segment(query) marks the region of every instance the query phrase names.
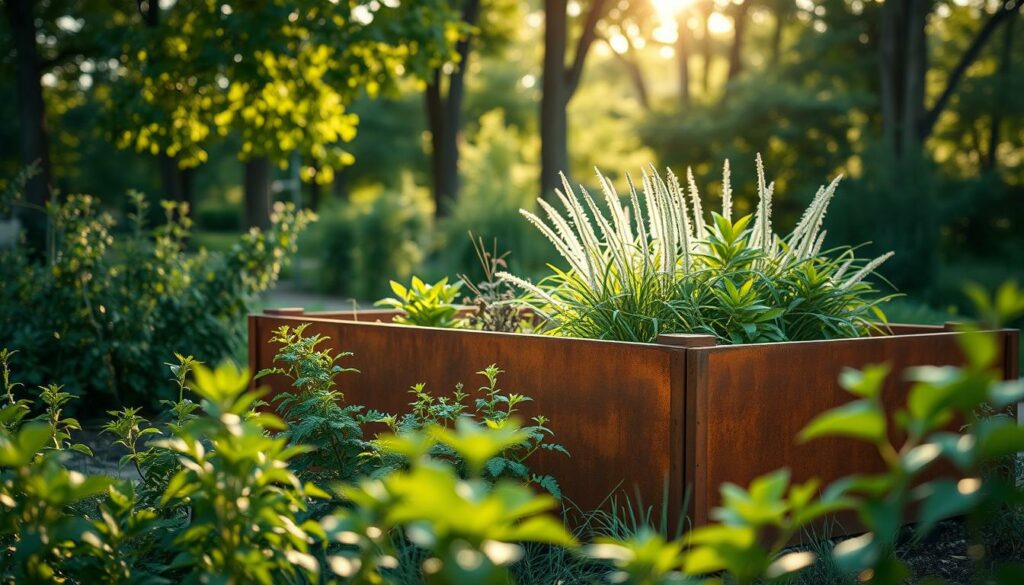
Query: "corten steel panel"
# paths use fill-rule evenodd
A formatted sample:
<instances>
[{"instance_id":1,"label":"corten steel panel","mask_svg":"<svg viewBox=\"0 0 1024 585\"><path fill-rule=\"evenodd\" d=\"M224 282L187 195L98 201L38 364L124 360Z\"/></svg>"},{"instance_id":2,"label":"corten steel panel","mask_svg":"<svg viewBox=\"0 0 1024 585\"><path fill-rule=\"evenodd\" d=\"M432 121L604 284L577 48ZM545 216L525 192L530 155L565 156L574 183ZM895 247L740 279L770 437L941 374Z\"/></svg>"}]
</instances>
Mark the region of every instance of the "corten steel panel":
<instances>
[{"instance_id":1,"label":"corten steel panel","mask_svg":"<svg viewBox=\"0 0 1024 585\"><path fill-rule=\"evenodd\" d=\"M725 481L745 485L759 475L788 466L796 482L818 477L825 484L845 475L881 471L884 465L874 448L852 439L838 438L818 439L802 445L795 440L800 430L818 414L857 398L839 387L836 379L844 367L860 368L868 364L889 363L893 368L882 395L892 422L892 413L905 404L908 384L901 380L901 370L910 366L960 364L964 361L953 331L827 341L766 344L690 349L687 354L687 454L693 486L695 524L707 523L709 511L720 503L718 487ZM1016 374L1017 331L1002 331L998 333L1006 350L999 363L1006 378Z\"/></svg>"},{"instance_id":2,"label":"corten steel panel","mask_svg":"<svg viewBox=\"0 0 1024 585\"><path fill-rule=\"evenodd\" d=\"M709 511L719 503L718 487L725 480L744 485L757 476L781 467L790 467L796 481L817 477L826 483L844 475L881 469L876 451L849 439L822 439L800 446L795 436L816 415L853 399L836 382L841 369L888 361L894 370L884 394L890 413L905 402L898 371L909 366L955 364L963 362L953 332L934 326L892 325L893 335L857 339L736 346L700 347L700 340L666 338L663 344L640 344L399 326L388 323L395 311L307 313L300 316L287 309L284 315L250 317L250 366L256 370L270 366L277 348L268 343L271 330L283 324L312 323L307 332L330 336L333 349L356 352L345 364L363 372L338 378L348 402L394 413L407 412L410 397L406 389L415 382L425 382L434 395L446 395L460 380L472 394L483 379L473 373L494 362L507 371L501 378L502 389L534 397L522 407L522 416L548 415L557 440L571 450L572 458L540 451L531 462L535 471L555 476L568 496L584 510L597 508L614 489L633 498L637 487L646 505L662 502L667 479L669 514L679 511L686 488L692 488L691 513L694 524L707 523ZM1008 378L1017 374L1018 332L1003 331L1003 369ZM271 385L279 390L287 386L270 378Z\"/></svg>"},{"instance_id":3,"label":"corten steel panel","mask_svg":"<svg viewBox=\"0 0 1024 585\"><path fill-rule=\"evenodd\" d=\"M355 352L342 365L359 369L361 373L341 375L337 380L347 402L393 413L408 412L409 386L422 381L435 396L448 395L461 380L473 401L485 378L474 373L496 362L505 372L499 379L502 390L531 396L534 401L521 404L519 414L524 420L541 413L549 418L556 440L568 449L572 457L540 450L529 460L532 471L554 475L568 498L583 510L596 509L614 492L634 498L637 487L645 503L660 504L667 479L672 512L678 511L682 501L684 350L662 346L460 330L397 326L391 324L328 320L317 314L298 316L250 316L250 366L254 371L270 366L278 347L268 342L271 332L281 325L311 324L306 332L328 336L333 350ZM276 389L288 388L287 384L269 377L264 383Z\"/></svg>"}]
</instances>

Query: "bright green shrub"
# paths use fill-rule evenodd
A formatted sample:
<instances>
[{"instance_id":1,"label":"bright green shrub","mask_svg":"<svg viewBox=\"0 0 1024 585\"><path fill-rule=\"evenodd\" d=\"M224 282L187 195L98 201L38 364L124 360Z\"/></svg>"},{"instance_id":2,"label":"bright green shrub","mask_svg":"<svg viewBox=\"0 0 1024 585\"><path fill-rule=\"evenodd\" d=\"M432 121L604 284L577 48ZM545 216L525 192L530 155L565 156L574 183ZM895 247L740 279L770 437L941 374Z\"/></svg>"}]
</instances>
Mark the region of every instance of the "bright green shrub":
<instances>
[{"instance_id":1,"label":"bright green shrub","mask_svg":"<svg viewBox=\"0 0 1024 585\"><path fill-rule=\"evenodd\" d=\"M300 519L310 498L326 497L326 493L311 484L303 485L288 467L289 461L312 448L288 444L286 437L268 435L267 429L282 430L287 426L272 414L254 412L260 393L247 391L249 377L246 372L223 366L214 371L197 365L193 390L199 395L204 416L195 419L158 445L176 454L183 466L169 482L161 500L161 504L188 506L190 519L172 541L179 551L174 564L186 569L185 582L227 581L269 583L314 576L320 571L317 559L310 552L310 545L320 532L315 522Z\"/></svg>"},{"instance_id":2,"label":"bright green shrub","mask_svg":"<svg viewBox=\"0 0 1024 585\"><path fill-rule=\"evenodd\" d=\"M398 190L371 191L367 190L354 192L350 200L329 205L321 211L321 218L303 246L318 251L320 263L317 286L325 292L348 295L360 299L375 299L388 290L388 278L406 279L419 268L427 253L434 212L433 203L427 190L416 185L411 175L405 174Z\"/></svg>"},{"instance_id":3,"label":"bright green shrub","mask_svg":"<svg viewBox=\"0 0 1024 585\"><path fill-rule=\"evenodd\" d=\"M338 364L341 359L349 357L350 353L333 354L329 349L318 349L318 345L330 339L321 335L303 336L308 323L292 328L284 325L275 331L270 341L282 345L273 360L281 366L261 370L257 375L257 379L273 374L284 375L294 387L279 393L272 399L278 413L289 427L279 434L293 444L314 447L314 451L298 455L291 465L300 476L323 482L344 480L349 481L372 472L375 461L372 444L364 440L362 405L342 405L345 396L337 388L335 378L342 373L358 371Z\"/></svg>"},{"instance_id":4,"label":"bright green shrub","mask_svg":"<svg viewBox=\"0 0 1024 585\"><path fill-rule=\"evenodd\" d=\"M395 281L390 281L391 289L396 296L378 300L374 305L400 310L402 314L394 317L393 321L400 324L433 327L456 327L461 321L456 318L460 307L456 303L463 282L449 284L447 276L433 284L427 284L414 275L408 288Z\"/></svg>"},{"instance_id":5,"label":"bright green shrub","mask_svg":"<svg viewBox=\"0 0 1024 585\"><path fill-rule=\"evenodd\" d=\"M67 455L63 451L46 449L53 444L50 429L44 424L34 422L24 425L16 433L0 433L0 537L5 545L0 561L0 578L5 582L59 582L62 577L61 565L72 555L76 545L83 542L90 525L87 519L70 513L68 507L101 494L111 485L111 479L101 476L87 477L65 468L62 461Z\"/></svg>"},{"instance_id":6,"label":"bright green shrub","mask_svg":"<svg viewBox=\"0 0 1024 585\"><path fill-rule=\"evenodd\" d=\"M387 423L393 433L400 436L432 428L449 429L471 421L481 428L498 429L514 427L522 431L522 440L503 449L484 462L481 470L475 471L476 476L494 482L505 479L536 486L560 499L562 494L556 478L531 472L527 463L528 459L539 450L558 452L568 457L569 453L561 444L550 442L555 433L545 425L550 421L542 415L534 416L530 425L521 426L516 417L517 405L533 400L528 396L504 392L498 385L498 378L503 371L494 364L477 373L485 378L487 383L477 389L477 398L472 400L472 409L467 403L469 396L459 383L450 397L443 396L437 397L427 391L424 384L416 384L409 390L414 398L410 412L403 415L377 415L375 420ZM450 435L441 433L429 452L432 457L450 462L466 476L466 462L460 459L461 448L449 442ZM391 454L386 447L382 450L385 456Z\"/></svg>"},{"instance_id":7,"label":"bright green shrub","mask_svg":"<svg viewBox=\"0 0 1024 585\"><path fill-rule=\"evenodd\" d=\"M712 213L708 222L692 174L688 174L688 193L670 171L666 182L652 169L643 173L641 195L630 180L629 200L624 207L609 178L598 173L607 213L582 186L578 195L566 180L558 195L564 214L542 199L538 201L548 219L524 210L523 215L547 237L569 266L566 270L552 268L552 274L537 285L504 272L501 276L525 289L551 334L651 343L659 333L706 333L730 344L859 336L879 327L874 321L885 318L876 306L885 299L866 280L892 253L868 261L857 258L853 248L824 249L823 221L839 179L821 189L791 234L783 238L773 232L771 220L773 184L766 184L758 157L760 203L755 214L733 220L728 163L724 169L722 214Z\"/></svg>"},{"instance_id":8,"label":"bright green shrub","mask_svg":"<svg viewBox=\"0 0 1024 585\"><path fill-rule=\"evenodd\" d=\"M341 488L341 495L354 504L351 508L342 508L321 523L331 539L349 546L328 561L334 572L357 583L375 583L395 568L395 541L381 537L386 533L401 530L407 539L428 553L421 565L425 580L430 583L456 584L509 583L507 566L522 557L521 541L574 546L575 541L559 520L545 513L557 503L551 496L539 496L518 482L504 479L492 484L480 477L486 462L527 439L527 433L510 424L493 430L479 426L465 418L459 418L454 429L428 427L422 431L381 438L389 449L405 455L411 463L409 471L396 471L383 478ZM460 480L453 467L429 456L438 441L443 441L467 466L469 478Z\"/></svg>"},{"instance_id":9,"label":"bright green shrub","mask_svg":"<svg viewBox=\"0 0 1024 585\"><path fill-rule=\"evenodd\" d=\"M0 252L0 339L12 349L19 349L25 381L33 387L46 383L60 383L69 394L101 398L87 402L95 411L100 403L154 407L164 396L162 359L180 349L212 363L237 354L246 341L245 317L253 297L275 283L283 265L296 248L296 237L315 216L279 203L272 214L272 226L265 234L255 229L242 236L229 253L185 253L191 222L186 204L164 202L165 223L152 229L145 224L147 205L141 194L131 194L135 206L125 232L115 232L114 218L100 210L97 199L84 195L69 196L64 203L50 205L48 212L53 237L46 261L35 258L25 246Z\"/></svg>"}]
</instances>

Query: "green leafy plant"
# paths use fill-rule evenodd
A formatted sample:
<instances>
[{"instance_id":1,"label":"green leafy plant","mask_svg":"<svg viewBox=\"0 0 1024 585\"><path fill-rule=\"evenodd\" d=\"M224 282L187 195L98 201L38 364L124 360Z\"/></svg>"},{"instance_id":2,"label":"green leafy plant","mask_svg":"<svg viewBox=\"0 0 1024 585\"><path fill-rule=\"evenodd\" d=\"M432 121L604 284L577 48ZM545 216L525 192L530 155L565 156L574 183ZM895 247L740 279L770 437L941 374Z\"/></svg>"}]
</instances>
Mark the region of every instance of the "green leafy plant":
<instances>
[{"instance_id":1,"label":"green leafy plant","mask_svg":"<svg viewBox=\"0 0 1024 585\"><path fill-rule=\"evenodd\" d=\"M446 276L434 284L427 284L414 275L408 288L394 281L389 282L392 290L396 296L379 300L376 305L401 310L403 314L395 317L394 322L402 324L435 327L456 327L461 321L457 317L459 306L455 304L462 283L449 284Z\"/></svg>"},{"instance_id":2,"label":"green leafy plant","mask_svg":"<svg viewBox=\"0 0 1024 585\"><path fill-rule=\"evenodd\" d=\"M82 429L77 419L63 416L63 409L74 397L70 394L62 391L62 386L51 384L41 388L40 399L45 407L44 412L36 419L45 423L50 435L50 443L49 448L57 450L70 449L90 456L93 454L90 448L84 444L70 443L71 431Z\"/></svg>"},{"instance_id":3,"label":"green leafy plant","mask_svg":"<svg viewBox=\"0 0 1024 585\"><path fill-rule=\"evenodd\" d=\"M62 463L66 453L54 448L52 429L45 423L29 422L14 433L0 432L0 538L6 543L0 554L0 576L6 582L58 582L64 578L61 565L89 530L91 524L83 517L69 512L69 507L105 492L112 481L102 476L86 476L66 468Z\"/></svg>"},{"instance_id":4,"label":"green leafy plant","mask_svg":"<svg viewBox=\"0 0 1024 585\"><path fill-rule=\"evenodd\" d=\"M10 364L12 356L17 353L5 347L0 349L0 380L3 386L3 406L0 410L0 432L14 433L22 421L30 412L30 401L16 398L14 391L23 385L11 380L11 373Z\"/></svg>"},{"instance_id":5,"label":"green leafy plant","mask_svg":"<svg viewBox=\"0 0 1024 585\"><path fill-rule=\"evenodd\" d=\"M643 171L640 191L630 180L628 201L625 207L609 178L597 173L603 193L603 206L582 187L578 194L565 179L563 192L556 192L564 213L545 201L538 200L547 220L524 209L523 215L546 236L569 266L566 270L552 267L552 274L536 285L503 271L498 276L526 290L526 301L545 322L544 331L558 335L650 342L660 333L703 333L715 335L726 344L858 336L878 328L884 317L877 305L885 299L866 280L892 253L867 261L858 259L853 248L824 249L823 221L839 179L820 189L792 233L784 238L773 233L771 215L774 184L767 184L758 156L758 205L754 214L734 220L728 162L724 168L722 213L712 213L708 222L692 173L688 171L688 190L670 170L665 181L653 168Z\"/></svg>"},{"instance_id":6,"label":"green leafy plant","mask_svg":"<svg viewBox=\"0 0 1024 585\"><path fill-rule=\"evenodd\" d=\"M533 399L524 395L504 392L498 385L502 370L494 364L476 373L486 378L487 383L479 387L471 409L467 402L469 395L459 383L450 397L436 397L427 391L424 384L414 385L409 391L414 397L411 412L400 416L378 414L376 420L387 423L394 434L401 435L416 433L430 428L445 429L471 423L481 428L500 430L512 426L522 431L522 441L508 446L485 463L479 477L494 482L503 479L517 480L523 483L536 485L557 498L561 498L561 491L555 477L531 472L527 463L529 458L539 450L556 452L569 456L563 445L549 441L555 434L546 424L550 421L542 415L534 416L530 425L521 426L515 417L517 406ZM431 446L431 456L452 463L456 468L465 472L467 463L461 459L461 451L442 438L438 438ZM397 462L391 461L389 465L404 465L404 458ZM385 442L382 449L386 457L390 453Z\"/></svg>"},{"instance_id":7,"label":"green leafy plant","mask_svg":"<svg viewBox=\"0 0 1024 585\"><path fill-rule=\"evenodd\" d=\"M1024 380L1004 381L995 365L1000 350L996 337L974 325L963 325L960 345L968 364L962 368L923 366L909 369L904 376L912 382L905 407L898 412L892 425L887 419L880 395L890 369L880 365L844 372L840 382L857 400L817 416L802 432L800 438L805 441L821 437L848 437L874 445L888 468L881 474L848 477L830 486L829 491L853 499L862 522L871 532L836 546L835 555L840 565L857 571L869 568L870 583L901 583L909 575L905 564L893 554L898 531L904 520L915 519L918 537L926 537L941 519L956 515L967 515L972 540L967 547L977 561L984 559L980 528L994 515L1024 503L1024 493L1016 483L1016 474L1005 472L997 463L1024 450L1024 433L1009 408L1024 399ZM1007 283L992 298L976 288L968 289L989 327L1024 314L1024 297L1015 285ZM954 467L955 474L924 480L923 473L944 459ZM1005 573L1012 583L1024 576L1020 568L1006 568ZM951 429L955 420L966 422L959 432Z\"/></svg>"},{"instance_id":8,"label":"green leafy plant","mask_svg":"<svg viewBox=\"0 0 1024 585\"><path fill-rule=\"evenodd\" d=\"M216 362L236 354L246 341L244 319L253 298L276 282L282 266L295 250L297 236L316 216L284 204L276 206L271 227L265 232L254 230L242 236L228 253L212 253L202 250L192 255L185 247L192 226L186 203L164 202L164 221L154 229L147 226L148 205L143 195L133 192L126 224L122 230L94 197L75 194L49 206L47 213L52 236L48 254L42 259L25 245L0 251L0 325L0 337L6 346L19 351L23 381L31 387L59 383L69 395L106 398L77 403L78 408L92 408L95 415L114 406L158 408L160 399L171 398L164 390L161 362L175 351L186 351L203 361ZM24 307L44 307L48 310L24 311Z\"/></svg>"},{"instance_id":9,"label":"green leafy plant","mask_svg":"<svg viewBox=\"0 0 1024 585\"><path fill-rule=\"evenodd\" d=\"M252 412L261 393L247 390L249 379L247 373L228 365L212 370L197 364L193 390L200 398L204 415L189 422L161 445L179 456L183 468L170 480L161 503L177 503L189 507L189 524L172 540L180 551L173 564L186 570L185 582L206 582L210 580L233 580L241 582L268 583L317 575L319 567L315 557L310 554L310 543L320 530L314 522L297 520L297 515L307 508L308 499L327 495L312 484L303 485L288 467L289 461L311 448L289 445L286 438L267 436L265 429L283 430L287 426L273 414Z\"/></svg>"},{"instance_id":10,"label":"green leafy plant","mask_svg":"<svg viewBox=\"0 0 1024 585\"><path fill-rule=\"evenodd\" d=\"M371 444L363 439L362 419L360 414L364 407L355 405L341 406L345 396L337 389L335 378L344 372L359 372L352 368L345 368L337 363L351 353L334 354L328 349L317 349L330 338L318 335L304 336L308 323L296 327L282 326L274 332L270 342L281 344L281 348L273 360L283 366L266 369L257 374L257 379L270 375L286 376L296 392L279 392L272 400L276 405L276 412L288 423L288 429L279 433L292 444L313 447L315 451L298 455L291 465L300 475L311 474L320 481L335 480L351 480L364 474L372 458L366 456L374 451Z\"/></svg>"},{"instance_id":11,"label":"green leafy plant","mask_svg":"<svg viewBox=\"0 0 1024 585\"><path fill-rule=\"evenodd\" d=\"M508 565L522 557L521 541L573 546L575 542L560 521L544 512L555 506L555 500L549 496L536 494L518 482L503 479L493 485L479 477L486 463L505 450L524 441L525 433L511 425L498 429L486 429L461 417L453 430L435 426L420 432L381 437L391 450L402 453L411 463L409 470L396 471L384 477L340 488L341 495L354 504L352 508L344 508L321 522L330 539L347 546L327 561L333 572L356 583L375 583L386 579L397 563L395 543L386 535L398 531L413 544L427 553L421 565L425 582L441 584L499 583L508 581ZM461 480L454 467L429 455L439 441L444 441L467 465L470 478Z\"/></svg>"}]
</instances>

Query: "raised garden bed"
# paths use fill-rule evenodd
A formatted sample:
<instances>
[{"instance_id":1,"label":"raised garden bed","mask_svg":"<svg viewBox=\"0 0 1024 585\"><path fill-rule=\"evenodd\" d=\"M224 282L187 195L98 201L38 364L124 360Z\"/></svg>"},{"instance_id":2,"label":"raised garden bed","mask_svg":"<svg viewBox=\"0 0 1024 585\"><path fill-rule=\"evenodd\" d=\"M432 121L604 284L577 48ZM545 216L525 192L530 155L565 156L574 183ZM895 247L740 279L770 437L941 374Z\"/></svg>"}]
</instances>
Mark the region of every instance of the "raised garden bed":
<instances>
[{"instance_id":1,"label":"raised garden bed","mask_svg":"<svg viewBox=\"0 0 1024 585\"><path fill-rule=\"evenodd\" d=\"M500 384L507 391L529 395L535 400L521 405L524 418L542 413L572 457L541 451L530 461L534 470L557 477L567 498L584 510L601 507L612 494L657 505L667 498L670 514L681 512L686 492L690 492L690 518L698 525L709 521L709 511L719 503L718 486L726 481L744 485L757 476L781 467L790 468L796 481L816 477L826 482L854 473L867 473L882 469L874 448L852 440L824 439L801 445L794 438L815 415L852 400L836 381L841 369L888 361L895 372L914 365L959 365L963 360L955 339L960 334L945 327L893 325L892 335L838 340L718 346L711 336L661 336L658 343L647 344L406 326L389 323L394 311L304 313L301 309L278 309L249 317L249 365L254 371L271 366L277 347L268 342L272 331L282 325L311 324L307 332L329 336L332 348L356 353L344 363L361 371L338 379L347 402L389 412L407 411L410 385L423 381L435 395L447 394L461 381L472 394L481 379L473 373L495 362L505 371ZM1006 378L1018 376L1018 331L997 330L1003 349L999 362ZM896 375L890 377L884 398L891 412L904 403L905 386ZM282 388L281 381L267 380L273 387Z\"/></svg>"}]
</instances>

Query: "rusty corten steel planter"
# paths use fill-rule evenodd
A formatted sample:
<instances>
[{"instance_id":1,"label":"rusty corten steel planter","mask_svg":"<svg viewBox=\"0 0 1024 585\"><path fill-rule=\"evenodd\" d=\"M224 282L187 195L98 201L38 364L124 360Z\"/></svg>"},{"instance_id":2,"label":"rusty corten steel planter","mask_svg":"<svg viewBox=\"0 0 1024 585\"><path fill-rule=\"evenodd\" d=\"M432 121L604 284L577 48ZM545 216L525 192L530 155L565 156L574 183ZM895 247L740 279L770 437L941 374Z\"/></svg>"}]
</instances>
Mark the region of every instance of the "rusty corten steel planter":
<instances>
[{"instance_id":1,"label":"rusty corten steel planter","mask_svg":"<svg viewBox=\"0 0 1024 585\"><path fill-rule=\"evenodd\" d=\"M887 362L894 368L883 395L891 412L904 403L906 386L898 372L914 365L956 365L963 362L954 331L944 327L892 325L893 335L839 340L720 346L709 336L661 336L657 344L646 344L405 326L389 323L394 311L305 313L300 309L276 309L249 318L249 366L254 372L270 366L278 347L268 342L272 331L282 325L310 324L307 332L328 336L333 350L355 352L343 364L361 371L337 379L348 403L394 413L408 412L409 386L422 381L434 395L446 395L461 381L472 396L483 378L474 373L495 362L505 371L499 382L504 391L530 395L534 401L520 404L523 419L542 413L571 457L539 450L530 461L531 469L555 476L568 499L584 510L601 507L610 494L642 498L645 505L658 505L667 497L671 517L680 512L686 491L691 490L690 517L696 526L708 522L709 511L719 503L718 486L726 481L744 485L757 476L784 466L790 468L796 481L817 477L826 483L848 474L880 471L883 464L873 448L848 439L823 439L800 445L796 434L816 415L853 399L836 382L842 368ZM1018 376L1018 331L996 331L1004 348L999 363L1006 378ZM276 389L287 387L270 377L266 382Z\"/></svg>"}]
</instances>

